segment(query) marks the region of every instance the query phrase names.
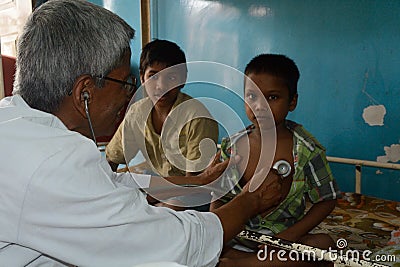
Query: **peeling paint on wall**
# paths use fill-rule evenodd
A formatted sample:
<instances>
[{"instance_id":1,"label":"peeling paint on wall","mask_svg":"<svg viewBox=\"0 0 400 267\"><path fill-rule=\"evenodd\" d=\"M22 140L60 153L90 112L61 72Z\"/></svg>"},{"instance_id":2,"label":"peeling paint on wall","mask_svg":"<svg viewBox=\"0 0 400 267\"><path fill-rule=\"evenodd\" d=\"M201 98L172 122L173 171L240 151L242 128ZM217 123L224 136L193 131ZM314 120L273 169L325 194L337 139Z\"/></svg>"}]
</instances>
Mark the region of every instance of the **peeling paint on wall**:
<instances>
[{"instance_id":1,"label":"peeling paint on wall","mask_svg":"<svg viewBox=\"0 0 400 267\"><path fill-rule=\"evenodd\" d=\"M384 105L371 105L364 109L363 112L362 116L365 122L371 126L383 126L384 124L384 117L386 113L386 109Z\"/></svg>"},{"instance_id":2,"label":"peeling paint on wall","mask_svg":"<svg viewBox=\"0 0 400 267\"><path fill-rule=\"evenodd\" d=\"M392 144L390 147L386 146L384 148L386 155L384 156L378 156L376 161L384 163L390 162L394 163L400 161L400 144Z\"/></svg>"}]
</instances>

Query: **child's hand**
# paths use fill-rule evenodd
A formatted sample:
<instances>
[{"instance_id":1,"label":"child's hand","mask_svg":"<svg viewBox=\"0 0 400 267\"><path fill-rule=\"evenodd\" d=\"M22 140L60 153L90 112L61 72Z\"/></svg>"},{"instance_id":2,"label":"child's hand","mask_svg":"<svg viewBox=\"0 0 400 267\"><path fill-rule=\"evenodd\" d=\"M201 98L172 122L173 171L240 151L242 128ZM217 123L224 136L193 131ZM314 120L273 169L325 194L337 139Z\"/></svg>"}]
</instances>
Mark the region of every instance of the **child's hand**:
<instances>
[{"instance_id":1,"label":"child's hand","mask_svg":"<svg viewBox=\"0 0 400 267\"><path fill-rule=\"evenodd\" d=\"M297 233L292 233L289 231L285 231L287 230L283 231L276 235L275 237L289 241L294 242L298 240L299 238L300 237L295 234Z\"/></svg>"},{"instance_id":2,"label":"child's hand","mask_svg":"<svg viewBox=\"0 0 400 267\"><path fill-rule=\"evenodd\" d=\"M220 162L221 152L220 150L214 157L214 158L208 166L208 167L200 174L196 176L202 180L202 184L205 185L213 182L219 178L223 173L229 164L235 164L239 162L241 157L237 156L236 156L228 160L226 160L222 162Z\"/></svg>"}]
</instances>

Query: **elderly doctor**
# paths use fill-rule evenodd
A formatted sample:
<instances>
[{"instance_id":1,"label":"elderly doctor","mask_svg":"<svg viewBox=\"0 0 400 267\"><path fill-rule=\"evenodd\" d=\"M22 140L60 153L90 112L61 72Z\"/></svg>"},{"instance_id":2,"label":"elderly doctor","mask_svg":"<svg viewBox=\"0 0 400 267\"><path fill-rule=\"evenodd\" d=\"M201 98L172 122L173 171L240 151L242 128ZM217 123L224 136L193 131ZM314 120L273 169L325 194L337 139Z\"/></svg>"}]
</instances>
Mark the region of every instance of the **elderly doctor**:
<instances>
[{"instance_id":1,"label":"elderly doctor","mask_svg":"<svg viewBox=\"0 0 400 267\"><path fill-rule=\"evenodd\" d=\"M250 193L247 189L233 201L214 212L201 213L194 211L176 212L170 209L150 206L129 173L119 174L114 173L91 139L93 135L110 135L115 128L120 113L132 94L133 88L130 69L130 41L134 35L134 30L118 16L107 10L82 0L53 0L42 5L31 14L19 39L18 46L17 65L13 96L0 100L0 266L133 266L150 262L162 262L167 261L190 266L216 266L223 244L235 236L249 218L278 203L280 196L280 186L277 175L271 174L257 191ZM227 163L215 163L199 178L205 182L215 179L225 167ZM179 177L170 178L179 184ZM148 187L152 178L148 177L146 182Z\"/></svg>"}]
</instances>

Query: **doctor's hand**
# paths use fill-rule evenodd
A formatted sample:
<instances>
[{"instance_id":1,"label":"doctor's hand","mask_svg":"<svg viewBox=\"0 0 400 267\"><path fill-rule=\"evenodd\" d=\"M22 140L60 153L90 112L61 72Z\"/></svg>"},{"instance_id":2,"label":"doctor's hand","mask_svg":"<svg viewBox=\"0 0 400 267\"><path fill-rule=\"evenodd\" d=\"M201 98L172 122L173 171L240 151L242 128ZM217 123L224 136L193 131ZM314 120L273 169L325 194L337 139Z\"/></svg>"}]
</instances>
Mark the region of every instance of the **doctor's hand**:
<instances>
[{"instance_id":1,"label":"doctor's hand","mask_svg":"<svg viewBox=\"0 0 400 267\"><path fill-rule=\"evenodd\" d=\"M282 195L281 188L281 178L273 171L269 171L266 177L255 191L251 192L249 191L250 183L246 184L242 192L226 204L212 211L214 213L220 218L222 226L224 230L224 240L225 244L238 234L243 228L247 221L258 214L275 209L278 204L280 203Z\"/></svg>"},{"instance_id":2,"label":"doctor's hand","mask_svg":"<svg viewBox=\"0 0 400 267\"><path fill-rule=\"evenodd\" d=\"M228 160L223 160L225 161L221 162L220 161L221 152L219 151L214 157L213 159L205 170L200 174L196 176L200 180L202 185L206 185L211 183L217 180L223 173L230 163L231 164L236 164L240 161L240 157L236 156Z\"/></svg>"},{"instance_id":3,"label":"doctor's hand","mask_svg":"<svg viewBox=\"0 0 400 267\"><path fill-rule=\"evenodd\" d=\"M282 192L281 188L282 184L282 179L274 170L270 170L261 185L254 191L252 192L249 191L250 184L252 180L249 181L245 186L240 194L246 195L246 197L253 198L253 205L255 215L263 213L267 213L275 209L277 205L281 202L282 196Z\"/></svg>"}]
</instances>

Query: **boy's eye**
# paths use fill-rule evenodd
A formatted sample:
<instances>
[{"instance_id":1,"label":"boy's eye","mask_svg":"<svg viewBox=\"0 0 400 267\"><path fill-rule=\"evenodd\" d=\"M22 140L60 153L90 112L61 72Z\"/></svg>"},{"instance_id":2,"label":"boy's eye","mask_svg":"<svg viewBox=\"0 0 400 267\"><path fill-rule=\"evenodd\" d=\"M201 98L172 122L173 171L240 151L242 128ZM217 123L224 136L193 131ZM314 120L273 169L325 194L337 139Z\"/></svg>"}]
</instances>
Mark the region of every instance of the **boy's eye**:
<instances>
[{"instance_id":1,"label":"boy's eye","mask_svg":"<svg viewBox=\"0 0 400 267\"><path fill-rule=\"evenodd\" d=\"M169 81L175 81L177 79L176 75L168 75L167 77Z\"/></svg>"},{"instance_id":2,"label":"boy's eye","mask_svg":"<svg viewBox=\"0 0 400 267\"><path fill-rule=\"evenodd\" d=\"M161 76L165 79L162 79L166 81L172 82L177 80L177 76L175 75L165 75ZM160 78L160 74L156 73L157 74L150 74L148 77L148 79L150 79L154 81L159 79Z\"/></svg>"},{"instance_id":3,"label":"boy's eye","mask_svg":"<svg viewBox=\"0 0 400 267\"><path fill-rule=\"evenodd\" d=\"M150 74L148 78L152 80L154 80L158 79L158 75L156 74Z\"/></svg>"},{"instance_id":4,"label":"boy's eye","mask_svg":"<svg viewBox=\"0 0 400 267\"><path fill-rule=\"evenodd\" d=\"M267 100L274 100L278 99L278 96L274 95L269 95L271 96L268 96Z\"/></svg>"},{"instance_id":5,"label":"boy's eye","mask_svg":"<svg viewBox=\"0 0 400 267\"><path fill-rule=\"evenodd\" d=\"M252 93L248 93L247 95L246 93L246 98L250 100L252 100L256 99L256 95Z\"/></svg>"}]
</instances>

